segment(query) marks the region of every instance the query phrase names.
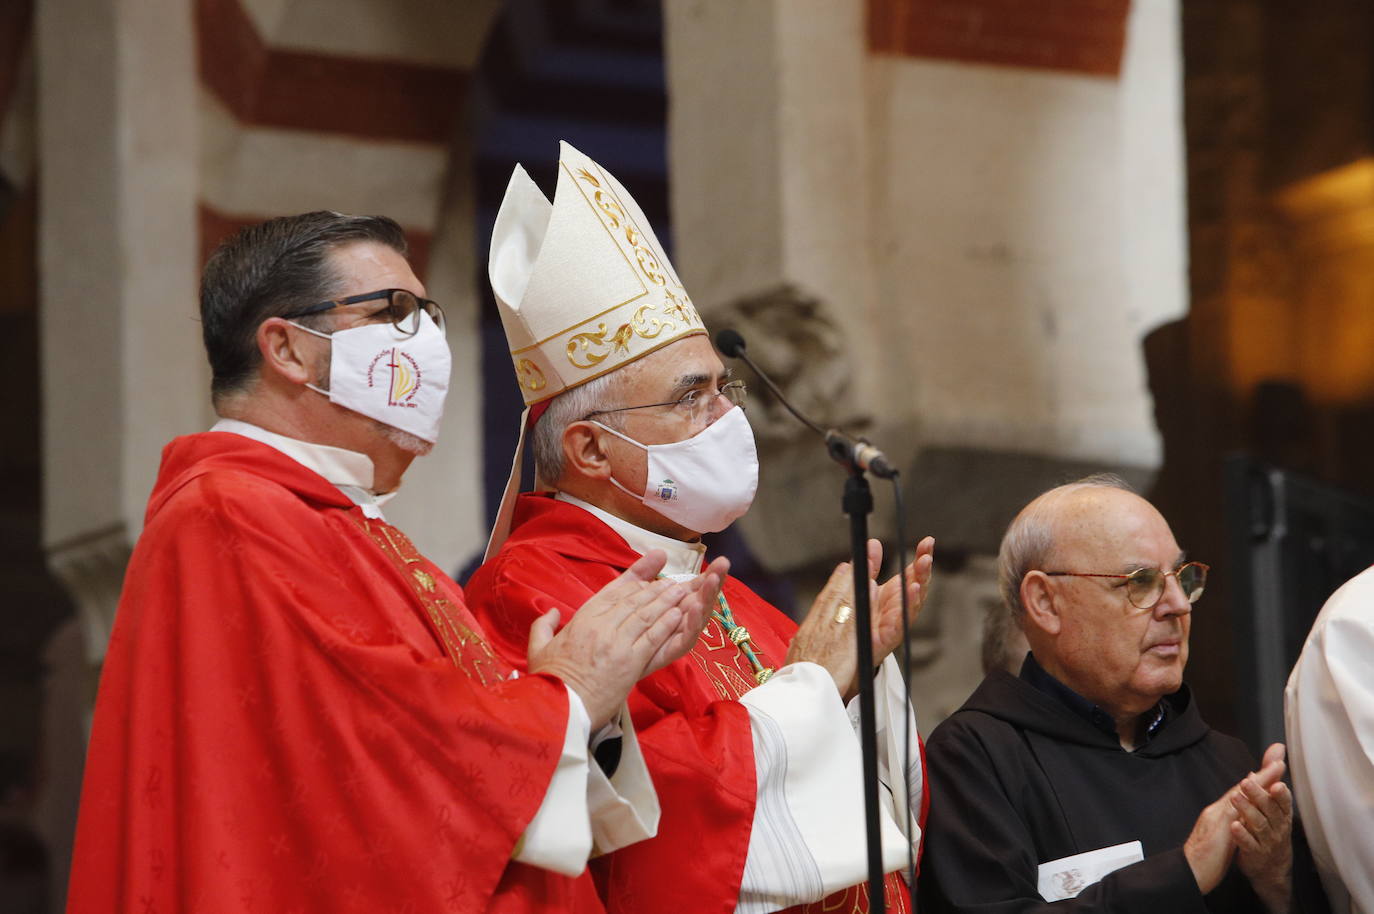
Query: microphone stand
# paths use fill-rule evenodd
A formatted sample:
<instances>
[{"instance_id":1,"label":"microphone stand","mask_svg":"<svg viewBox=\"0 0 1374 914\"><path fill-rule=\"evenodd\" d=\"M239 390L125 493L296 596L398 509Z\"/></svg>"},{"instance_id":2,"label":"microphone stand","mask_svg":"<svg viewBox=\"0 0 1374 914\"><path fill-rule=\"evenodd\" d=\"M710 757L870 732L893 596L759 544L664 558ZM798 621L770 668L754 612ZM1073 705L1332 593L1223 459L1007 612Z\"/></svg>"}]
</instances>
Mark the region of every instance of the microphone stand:
<instances>
[{"instance_id":1,"label":"microphone stand","mask_svg":"<svg viewBox=\"0 0 1374 914\"><path fill-rule=\"evenodd\" d=\"M873 499L868 480L863 470L851 464L843 490L842 509L849 516L854 591L855 633L857 640L857 671L860 706L860 736L863 764L869 882L869 914L883 914L885 907L878 798L876 727L872 625L867 556L868 516L873 511Z\"/></svg>"},{"instance_id":2,"label":"microphone stand","mask_svg":"<svg viewBox=\"0 0 1374 914\"><path fill-rule=\"evenodd\" d=\"M742 359L790 413L805 425L825 438L828 454L848 470L842 497L842 510L849 518L857 658L858 693L860 704L860 729L867 842L869 914L884 914L886 908L878 799L879 785L877 769L876 716L874 689L874 663L872 641L872 621L867 558L868 516L873 510L873 498L864 467L852 441L836 430L825 430L794 408L769 377L747 355L742 339L732 346L723 333L717 344L725 355Z\"/></svg>"}]
</instances>

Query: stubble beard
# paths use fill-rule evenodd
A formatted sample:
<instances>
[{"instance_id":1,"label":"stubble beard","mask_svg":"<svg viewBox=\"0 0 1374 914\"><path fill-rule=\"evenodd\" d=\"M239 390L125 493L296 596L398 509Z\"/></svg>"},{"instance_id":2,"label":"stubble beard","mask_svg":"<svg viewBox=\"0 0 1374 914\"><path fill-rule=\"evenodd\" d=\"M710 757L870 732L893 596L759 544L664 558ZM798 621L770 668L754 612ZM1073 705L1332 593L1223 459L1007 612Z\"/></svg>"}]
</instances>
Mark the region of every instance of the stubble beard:
<instances>
[{"instance_id":1,"label":"stubble beard","mask_svg":"<svg viewBox=\"0 0 1374 914\"><path fill-rule=\"evenodd\" d=\"M426 456L433 450L433 443L425 440L413 434L377 421L377 428L389 442L403 451L420 456Z\"/></svg>"}]
</instances>

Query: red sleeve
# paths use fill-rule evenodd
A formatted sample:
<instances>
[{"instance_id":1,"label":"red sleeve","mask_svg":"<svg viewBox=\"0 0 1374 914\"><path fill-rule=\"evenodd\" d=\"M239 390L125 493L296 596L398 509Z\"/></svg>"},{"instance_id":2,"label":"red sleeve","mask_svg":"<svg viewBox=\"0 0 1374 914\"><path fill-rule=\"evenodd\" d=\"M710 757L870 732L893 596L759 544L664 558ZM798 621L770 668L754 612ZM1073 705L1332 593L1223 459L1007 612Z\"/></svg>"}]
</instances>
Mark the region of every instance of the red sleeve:
<instances>
[{"instance_id":1,"label":"red sleeve","mask_svg":"<svg viewBox=\"0 0 1374 914\"><path fill-rule=\"evenodd\" d=\"M658 835L592 862L609 911L733 911L737 902L754 814L755 780L752 735L747 710L737 702L707 696L690 654L642 681L631 694L629 704L641 746L660 801L662 813ZM606 564L574 560L535 545L523 544L505 549L474 576L467 589L469 605L489 633L493 645L510 663L523 667L527 631L534 618L551 608L559 609L564 620L621 571ZM693 864L684 866L684 853L689 855Z\"/></svg>"},{"instance_id":2,"label":"red sleeve","mask_svg":"<svg viewBox=\"0 0 1374 914\"><path fill-rule=\"evenodd\" d=\"M413 611L402 599L385 600L388 585L360 542L320 519L324 515L276 488L245 492L203 480L187 487L152 519L133 554L101 683L87 765L71 883L69 912L483 911L488 907L517 842L541 800L559 755L567 721L566 691L556 679L539 676L481 685L437 655L426 656L398 633L386 614Z\"/></svg>"}]
</instances>

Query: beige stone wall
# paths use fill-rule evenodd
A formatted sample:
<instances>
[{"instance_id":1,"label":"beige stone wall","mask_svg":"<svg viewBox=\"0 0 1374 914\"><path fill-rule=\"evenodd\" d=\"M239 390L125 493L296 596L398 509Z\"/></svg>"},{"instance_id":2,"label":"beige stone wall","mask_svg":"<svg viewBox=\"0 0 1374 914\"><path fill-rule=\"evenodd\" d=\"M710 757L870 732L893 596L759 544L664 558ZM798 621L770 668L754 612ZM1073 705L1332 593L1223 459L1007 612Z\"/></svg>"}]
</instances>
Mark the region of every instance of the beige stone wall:
<instances>
[{"instance_id":1,"label":"beige stone wall","mask_svg":"<svg viewBox=\"0 0 1374 914\"><path fill-rule=\"evenodd\" d=\"M42 346L44 540L56 569L76 593L93 658L102 654L128 544L139 529L164 442L207 421L206 376L193 304L196 294L195 151L196 119L190 9L178 0L130 4L104 0L39 3L36 13L37 126L41 209L39 232Z\"/></svg>"},{"instance_id":2,"label":"beige stone wall","mask_svg":"<svg viewBox=\"0 0 1374 914\"><path fill-rule=\"evenodd\" d=\"M1133 5L1120 78L866 52L860 5L756 0L733 5L671 0L667 5L670 78L674 87L671 140L678 261L697 301L717 325L743 320L755 332L751 344L788 367L797 326L808 321L835 334L844 377L825 390L809 391L807 374L833 372L833 364L798 366L797 381L823 417L894 435L899 457L909 459L924 448L956 447L1151 470L1160 453L1139 345L1145 332L1185 312L1182 157L1176 5L1165 2ZM793 565L805 558L794 550L773 556L777 564ZM787 300L759 317L756 302Z\"/></svg>"},{"instance_id":3,"label":"beige stone wall","mask_svg":"<svg viewBox=\"0 0 1374 914\"><path fill-rule=\"evenodd\" d=\"M431 295L445 305L454 355L453 396L441 442L412 472L390 515L443 567L454 567L484 543L479 477L480 388L470 160L466 134L433 121L458 122L466 96L432 97L447 87L461 88L498 6L495 1L457 5L427 2L263 0L209 4L179 0L56 0L38 5L36 19L36 130L41 189L40 260L43 328L44 538L52 565L79 598L92 660L102 656L128 552L142 526L144 508L166 441L212 425L206 365L196 315L201 258L227 231L272 216L315 209L387 213L410 232ZM367 94L351 114L345 88L312 82L312 75L365 67L401 96L415 88L431 93L425 100ZM231 33L240 43L222 56L206 52ZM260 104L264 93L290 99L275 106Z\"/></svg>"},{"instance_id":4,"label":"beige stone wall","mask_svg":"<svg viewBox=\"0 0 1374 914\"><path fill-rule=\"evenodd\" d=\"M1086 472L1110 468L1146 484L1162 458L1141 346L1146 333L1187 311L1178 7L1174 0L1119 5L1126 36L1111 47L1111 21L1102 26L1106 49L1062 47L1054 60L1036 60L1037 43L995 36L983 46L922 56L912 43L873 35L876 17L917 15L919 6L901 1L838 4L821 0L669 0L665 5L672 105L670 135L677 267L712 327L737 326L749 340L751 352L817 420L868 433L893 456L906 477L911 537L933 532L946 550L973 557L937 592L918 638L929 714L942 717L981 676L977 650L993 552L1011 514L1040 489ZM839 502L842 474L826 460L818 443L760 393L750 404L763 460L760 495L742 525L764 563L814 588L847 546ZM893 534L891 502L880 485L874 532Z\"/></svg>"},{"instance_id":5,"label":"beige stone wall","mask_svg":"<svg viewBox=\"0 0 1374 914\"><path fill-rule=\"evenodd\" d=\"M891 408L920 418L923 443L960 445L1130 466L1154 467L1160 456L1139 344L1145 332L1185 312L1180 60L1170 3L1134 4L1121 79L884 55L872 58L873 190L879 296L886 305L886 374L913 393L892 397Z\"/></svg>"}]
</instances>

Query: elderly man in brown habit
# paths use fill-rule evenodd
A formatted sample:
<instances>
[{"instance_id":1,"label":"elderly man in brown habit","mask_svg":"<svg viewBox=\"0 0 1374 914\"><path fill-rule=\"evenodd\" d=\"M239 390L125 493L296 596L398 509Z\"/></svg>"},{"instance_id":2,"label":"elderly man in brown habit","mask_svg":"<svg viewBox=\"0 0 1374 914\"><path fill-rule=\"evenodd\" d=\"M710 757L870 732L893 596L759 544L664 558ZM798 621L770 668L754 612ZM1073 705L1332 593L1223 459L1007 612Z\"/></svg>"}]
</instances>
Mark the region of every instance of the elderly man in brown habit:
<instances>
[{"instance_id":1,"label":"elderly man in brown habit","mask_svg":"<svg viewBox=\"0 0 1374 914\"><path fill-rule=\"evenodd\" d=\"M1284 746L1271 745L1257 769L1243 744L1208 727L1183 679L1193 604L1203 594L1208 566L1187 560L1160 512L1114 477L1094 477L1048 491L1029 504L1012 523L1001 544L999 570L1004 601L1031 646L1018 676L993 670L961 709L935 730L928 745L932 798L919 902L922 913L948 911L1286 911L1289 905L1291 796L1282 782Z\"/></svg>"}]
</instances>

